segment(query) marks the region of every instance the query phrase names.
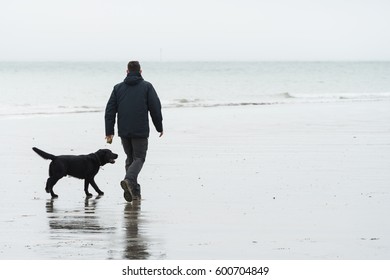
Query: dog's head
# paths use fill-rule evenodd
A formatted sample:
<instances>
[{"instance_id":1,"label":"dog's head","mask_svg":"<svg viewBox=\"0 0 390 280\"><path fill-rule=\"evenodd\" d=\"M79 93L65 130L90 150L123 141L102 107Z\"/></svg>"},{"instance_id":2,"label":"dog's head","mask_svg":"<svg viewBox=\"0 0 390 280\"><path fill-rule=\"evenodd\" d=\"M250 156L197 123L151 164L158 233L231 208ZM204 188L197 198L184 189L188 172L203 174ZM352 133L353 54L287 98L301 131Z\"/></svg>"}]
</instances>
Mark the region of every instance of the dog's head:
<instances>
[{"instance_id":1,"label":"dog's head","mask_svg":"<svg viewBox=\"0 0 390 280\"><path fill-rule=\"evenodd\" d=\"M101 166L106 165L104 164L111 163L111 164L115 163L115 159L119 158L117 157L119 156L111 151L112 150L106 149L100 149L95 153L99 159L100 161Z\"/></svg>"}]
</instances>

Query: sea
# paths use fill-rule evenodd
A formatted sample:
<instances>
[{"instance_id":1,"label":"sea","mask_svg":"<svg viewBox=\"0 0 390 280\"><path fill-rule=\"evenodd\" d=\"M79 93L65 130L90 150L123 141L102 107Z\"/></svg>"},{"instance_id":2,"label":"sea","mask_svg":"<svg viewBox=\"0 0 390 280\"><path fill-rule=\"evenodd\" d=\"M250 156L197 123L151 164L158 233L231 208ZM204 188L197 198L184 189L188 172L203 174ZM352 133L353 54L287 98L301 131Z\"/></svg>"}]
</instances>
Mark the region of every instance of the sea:
<instances>
[{"instance_id":1,"label":"sea","mask_svg":"<svg viewBox=\"0 0 390 280\"><path fill-rule=\"evenodd\" d=\"M163 108L182 107L243 106L250 105L269 105L287 103L349 102L390 100L390 62L383 61L369 62L169 62L159 61L157 62L141 62L144 79L152 83L160 98ZM59 114L93 112L103 111L114 86L125 78L127 62L0 62L0 118L24 117L45 114Z\"/></svg>"}]
</instances>

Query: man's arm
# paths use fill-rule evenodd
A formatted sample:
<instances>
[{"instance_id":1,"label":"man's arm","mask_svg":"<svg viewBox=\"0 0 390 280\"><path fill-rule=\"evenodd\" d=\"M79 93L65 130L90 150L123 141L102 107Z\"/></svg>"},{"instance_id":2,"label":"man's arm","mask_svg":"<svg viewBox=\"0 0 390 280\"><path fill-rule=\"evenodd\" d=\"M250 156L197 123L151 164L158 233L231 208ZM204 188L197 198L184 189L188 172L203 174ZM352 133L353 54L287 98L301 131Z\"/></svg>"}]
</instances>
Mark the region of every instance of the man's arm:
<instances>
[{"instance_id":1,"label":"man's arm","mask_svg":"<svg viewBox=\"0 0 390 280\"><path fill-rule=\"evenodd\" d=\"M153 123L157 131L161 133L159 137L163 137L163 128L162 119L163 121L161 110L161 103L157 94L153 86L150 83L150 85L148 93L148 109L150 113L152 120Z\"/></svg>"},{"instance_id":2,"label":"man's arm","mask_svg":"<svg viewBox=\"0 0 390 280\"><path fill-rule=\"evenodd\" d=\"M107 103L105 111L105 130L107 143L111 144L113 136L114 136L114 128L116 120L117 106L117 101L115 91L115 86L113 90L113 91Z\"/></svg>"}]
</instances>

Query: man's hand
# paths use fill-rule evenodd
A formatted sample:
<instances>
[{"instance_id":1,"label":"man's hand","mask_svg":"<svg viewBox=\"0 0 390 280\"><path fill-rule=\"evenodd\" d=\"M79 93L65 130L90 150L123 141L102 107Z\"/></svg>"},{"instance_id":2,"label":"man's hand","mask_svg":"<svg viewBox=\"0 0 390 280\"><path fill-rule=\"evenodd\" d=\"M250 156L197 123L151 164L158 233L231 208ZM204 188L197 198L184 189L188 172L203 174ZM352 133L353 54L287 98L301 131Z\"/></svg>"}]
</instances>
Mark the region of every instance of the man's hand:
<instances>
[{"instance_id":1,"label":"man's hand","mask_svg":"<svg viewBox=\"0 0 390 280\"><path fill-rule=\"evenodd\" d=\"M109 135L105 137L107 143L110 144L111 144L113 139L114 135Z\"/></svg>"}]
</instances>

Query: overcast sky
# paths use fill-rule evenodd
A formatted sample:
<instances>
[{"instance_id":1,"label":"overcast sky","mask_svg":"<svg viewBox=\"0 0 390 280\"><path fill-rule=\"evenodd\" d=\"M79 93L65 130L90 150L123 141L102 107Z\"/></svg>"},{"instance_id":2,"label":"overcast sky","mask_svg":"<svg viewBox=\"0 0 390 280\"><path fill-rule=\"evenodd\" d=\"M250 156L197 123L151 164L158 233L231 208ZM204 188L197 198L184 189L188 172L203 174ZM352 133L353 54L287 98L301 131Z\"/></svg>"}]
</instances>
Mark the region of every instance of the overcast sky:
<instances>
[{"instance_id":1,"label":"overcast sky","mask_svg":"<svg viewBox=\"0 0 390 280\"><path fill-rule=\"evenodd\" d=\"M138 59L142 61L201 60L376 60L390 60L390 0L384 0L186 0L7 0L0 0L0 60L73 60L126 61L130 59Z\"/></svg>"}]
</instances>

